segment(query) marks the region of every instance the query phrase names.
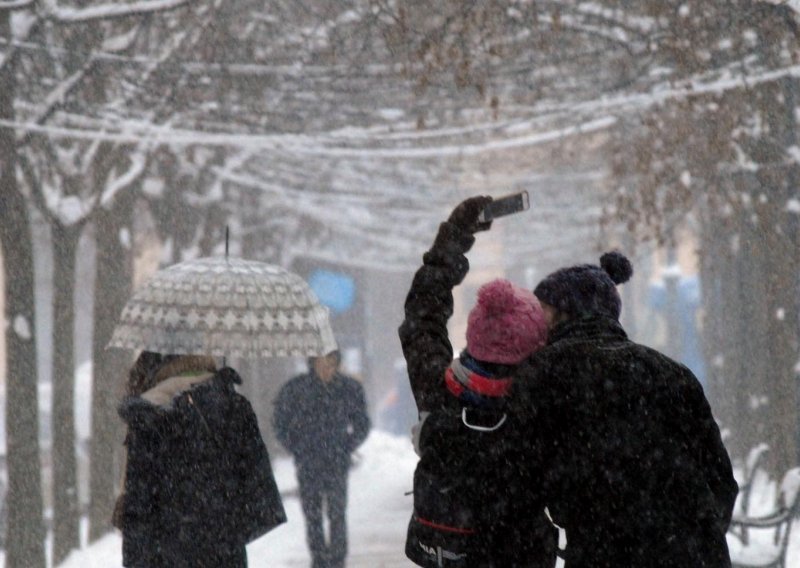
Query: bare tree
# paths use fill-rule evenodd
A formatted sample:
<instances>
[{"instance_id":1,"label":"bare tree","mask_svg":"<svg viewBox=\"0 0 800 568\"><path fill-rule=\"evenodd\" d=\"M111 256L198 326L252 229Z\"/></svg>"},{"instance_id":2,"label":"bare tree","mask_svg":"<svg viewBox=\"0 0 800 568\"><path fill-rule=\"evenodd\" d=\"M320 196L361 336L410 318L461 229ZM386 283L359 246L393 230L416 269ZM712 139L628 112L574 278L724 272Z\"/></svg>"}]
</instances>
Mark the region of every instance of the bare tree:
<instances>
[{"instance_id":1,"label":"bare tree","mask_svg":"<svg viewBox=\"0 0 800 568\"><path fill-rule=\"evenodd\" d=\"M8 485L7 500L8 522L6 565L12 568L25 566L39 568L45 567L43 511L38 425L36 350L35 335L33 249L28 203L17 182L17 146L14 131L5 127L0 132L0 242L3 248L3 272L5 276L5 321L12 325L6 325L7 366L6 373L6 400ZM3 87L0 97L0 117L13 123L16 117L14 102L17 90L16 77L17 52L7 52L0 68L0 76ZM0 33L7 38L11 37L11 10L3 7L0 11Z\"/></svg>"},{"instance_id":2,"label":"bare tree","mask_svg":"<svg viewBox=\"0 0 800 568\"><path fill-rule=\"evenodd\" d=\"M139 146L132 148L117 144L37 136L32 127L46 128L53 123L63 123L74 111L108 103L108 82L100 67L116 54L129 48L137 36L137 25L156 13L173 10L192 3L185 0L150 0L123 5L99 4L82 8L65 7L54 2L16 2L2 8L7 17L10 10L24 15L26 42L11 41L20 32L6 30L6 64L5 68L8 102L4 116L9 126L21 119L27 123L19 138L6 126L8 162L14 164L18 161L29 199L25 206L36 206L50 222L56 249L55 277L58 284L55 295L54 356L54 542L53 559L57 563L79 544L73 396L74 388L74 316L75 248L82 228L100 208L111 206L118 194L124 194L144 174L146 162ZM41 526L41 499L25 493L18 501L10 499L11 527L25 529L27 539L42 536L30 520L16 524L17 506L40 504L32 512ZM26 539L9 539L9 559L26 558L20 562L28 566L38 564L35 553L26 549L18 553L16 546L26 547ZM100 467L105 456L113 456L113 443L94 455L93 472L112 477L113 467ZM24 474L29 481L39 479L38 467L23 474L16 466L9 469L11 486L15 488ZM115 423L104 416L92 422L99 433L96 440L102 443L104 428ZM95 406L114 407L103 389L96 389ZM107 509L97 526L108 526L113 490L103 504ZM10 433L28 422L9 412ZM36 424L27 434L27 447L38 448ZM17 360L16 342L10 343L9 360L12 364ZM35 405L35 375L30 381L34 394L24 400ZM10 399L17 399L13 383L10 379ZM24 458L16 444L9 444L10 453L17 452ZM100 354L101 363L94 370L104 372L103 358ZM7 271L14 283L17 271ZM17 168L4 169L5 176ZM20 211L18 206L3 212ZM35 411L25 416L36 418ZM101 302L98 312L105 313ZM25 110L17 114L15 106ZM8 460L15 464L16 455ZM16 83L24 88L14 90Z\"/></svg>"},{"instance_id":3,"label":"bare tree","mask_svg":"<svg viewBox=\"0 0 800 568\"><path fill-rule=\"evenodd\" d=\"M771 5L765 2L737 2L735 10L726 2L688 2L672 11L653 8L673 32L657 45L675 62L675 75L700 85L693 77L702 77L717 88L703 88L647 109L625 124L617 138L614 169L618 182L615 212L645 236L669 242L673 228L690 212L700 223L700 249L704 290L706 347L711 370L710 387L724 425L732 431L730 446L734 454L742 457L754 444L768 440L772 447L770 469L777 476L797 462L796 356L800 332L797 319L798 262L797 183L800 166L793 152L797 145L797 80L790 71L800 56L796 16L787 5Z\"/></svg>"},{"instance_id":4,"label":"bare tree","mask_svg":"<svg viewBox=\"0 0 800 568\"><path fill-rule=\"evenodd\" d=\"M25 96L15 95L21 118L12 111L7 121L21 128L28 187L41 209L63 214L65 203L81 204L71 222L96 222L102 279L114 283L114 293L96 296L91 538L105 531L116 477L112 454L119 448L112 406L124 372L124 356L113 362L102 350L128 287L131 254L119 232L130 225L132 195L140 188L172 249L172 260L215 250L226 222L236 223L244 254L287 266L299 255L372 267L412 265L444 209L470 190L498 193L523 180L538 185L558 226L584 227L570 238L565 234L552 254L579 244L600 214L594 201L577 215L559 190L564 184L593 189L607 171L617 188L613 218L645 233L665 233L689 211L702 220L704 285L721 289L725 298L761 293L760 313L784 314L758 323L758 329L782 339L769 349L776 367L766 366L751 343L749 373L781 378L769 388L788 395L787 366L797 327L789 293L796 266L775 266L796 239L792 189L772 173L792 163L794 94L795 14L789 4L756 0L632 2L625 0L580 1L396 2L377 0L288 0L243 2L154 0L68 9L51 2L14 4L47 24L26 45L47 53L25 56ZM731 270L741 270L741 254L720 254L739 242L758 250L763 272L781 275L731 289ZM548 162L533 149L555 143L592 154L580 172L568 171L567 160L550 160L553 171L540 175L528 161ZM758 411L781 421L764 422L763 435L778 433L788 449L794 414L781 400ZM722 342L725 305L708 295L709 337ZM509 241L513 259L543 251L519 230ZM600 149L610 132L619 141L608 160ZM725 390L735 383L725 351ZM760 202L765 186L781 197ZM752 214L761 227L781 227L773 232L754 230ZM194 225L190 231L171 222L179 217ZM770 128L755 133L752 116ZM43 69L48 81L36 81L32 71ZM729 239L709 227L730 227ZM744 405L746 395L737 395L730 408ZM733 350L743 337L738 337L723 348ZM770 145L778 132L780 153Z\"/></svg>"}]
</instances>

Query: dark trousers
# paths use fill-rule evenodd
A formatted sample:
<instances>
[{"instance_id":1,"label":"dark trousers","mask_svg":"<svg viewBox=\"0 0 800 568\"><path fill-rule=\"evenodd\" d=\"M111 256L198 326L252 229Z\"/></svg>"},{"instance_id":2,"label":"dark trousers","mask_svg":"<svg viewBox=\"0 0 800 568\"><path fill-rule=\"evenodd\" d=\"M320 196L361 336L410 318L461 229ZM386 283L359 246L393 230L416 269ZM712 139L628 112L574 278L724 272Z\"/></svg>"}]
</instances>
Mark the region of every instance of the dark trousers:
<instances>
[{"instance_id":1,"label":"dark trousers","mask_svg":"<svg viewBox=\"0 0 800 568\"><path fill-rule=\"evenodd\" d=\"M307 541L313 560L312 568L343 568L347 550L346 504L347 500L347 469L325 470L298 465L297 471L300 497L306 524ZM323 526L323 514L326 510L329 523L329 538L326 542Z\"/></svg>"}]
</instances>

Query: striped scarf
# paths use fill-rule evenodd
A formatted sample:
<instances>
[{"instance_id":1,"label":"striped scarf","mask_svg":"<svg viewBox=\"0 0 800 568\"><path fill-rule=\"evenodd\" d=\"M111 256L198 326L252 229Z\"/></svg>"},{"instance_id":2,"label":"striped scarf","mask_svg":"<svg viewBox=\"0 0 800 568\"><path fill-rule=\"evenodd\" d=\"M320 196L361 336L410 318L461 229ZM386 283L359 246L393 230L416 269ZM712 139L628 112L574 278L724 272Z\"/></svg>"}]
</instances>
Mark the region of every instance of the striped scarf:
<instances>
[{"instance_id":1,"label":"striped scarf","mask_svg":"<svg viewBox=\"0 0 800 568\"><path fill-rule=\"evenodd\" d=\"M464 352L460 358L454 360L445 372L445 382L449 392L467 405L478 408L497 408L503 405L505 398L510 392L512 381L511 377L501 376L496 376L481 366L479 362Z\"/></svg>"}]
</instances>

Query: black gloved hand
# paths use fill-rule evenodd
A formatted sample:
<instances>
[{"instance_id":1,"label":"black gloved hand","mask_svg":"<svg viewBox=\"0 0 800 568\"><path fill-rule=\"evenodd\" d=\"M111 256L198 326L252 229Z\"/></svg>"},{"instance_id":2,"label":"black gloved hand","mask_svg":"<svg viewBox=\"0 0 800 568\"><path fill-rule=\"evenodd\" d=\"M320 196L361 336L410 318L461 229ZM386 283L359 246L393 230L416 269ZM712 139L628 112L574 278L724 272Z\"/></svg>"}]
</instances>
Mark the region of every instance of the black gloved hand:
<instances>
[{"instance_id":1,"label":"black gloved hand","mask_svg":"<svg viewBox=\"0 0 800 568\"><path fill-rule=\"evenodd\" d=\"M455 207L448 219L449 222L470 233L473 233L487 230L491 228L491 221L483 223L479 222L478 218L483 209L493 200L491 196L474 196L463 201Z\"/></svg>"}]
</instances>

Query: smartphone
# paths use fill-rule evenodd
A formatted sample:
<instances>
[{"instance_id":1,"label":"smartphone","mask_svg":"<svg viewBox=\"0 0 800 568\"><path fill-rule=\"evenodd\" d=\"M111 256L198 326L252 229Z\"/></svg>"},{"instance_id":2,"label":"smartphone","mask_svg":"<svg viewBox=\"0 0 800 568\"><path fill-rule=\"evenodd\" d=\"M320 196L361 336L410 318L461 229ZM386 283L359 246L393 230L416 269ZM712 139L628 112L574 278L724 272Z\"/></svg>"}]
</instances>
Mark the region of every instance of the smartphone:
<instances>
[{"instance_id":1,"label":"smartphone","mask_svg":"<svg viewBox=\"0 0 800 568\"><path fill-rule=\"evenodd\" d=\"M518 193L509 195L495 199L486 206L479 216L479 222L483 223L488 222L496 218L527 210L529 209L529 198L527 190Z\"/></svg>"}]
</instances>

